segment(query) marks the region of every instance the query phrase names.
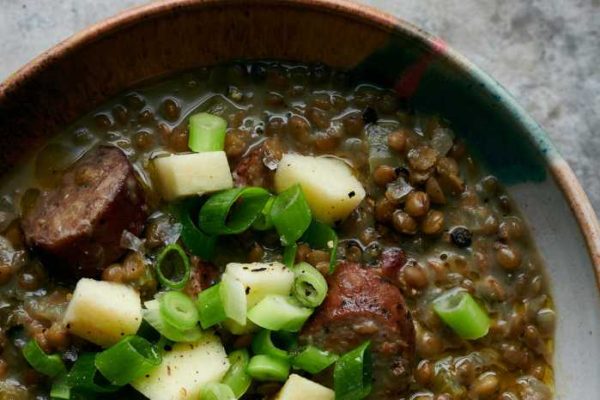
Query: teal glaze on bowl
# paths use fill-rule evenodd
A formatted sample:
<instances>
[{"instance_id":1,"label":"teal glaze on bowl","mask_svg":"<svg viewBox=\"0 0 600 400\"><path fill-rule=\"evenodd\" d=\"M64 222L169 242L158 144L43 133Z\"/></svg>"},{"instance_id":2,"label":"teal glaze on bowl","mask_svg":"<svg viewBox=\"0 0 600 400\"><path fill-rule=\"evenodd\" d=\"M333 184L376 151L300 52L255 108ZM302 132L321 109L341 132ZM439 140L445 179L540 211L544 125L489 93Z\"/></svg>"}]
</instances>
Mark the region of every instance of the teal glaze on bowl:
<instances>
[{"instance_id":1,"label":"teal glaze on bowl","mask_svg":"<svg viewBox=\"0 0 600 400\"><path fill-rule=\"evenodd\" d=\"M530 226L547 268L558 315L554 365L556 398L561 400L594 399L600 396L600 294L597 284L600 277L600 230L597 219L581 187L570 169L552 145L543 131L499 84L436 38L408 24L376 10L341 0L176 0L168 2L157 2L128 11L78 34L42 55L0 84L0 174L4 173L41 145L49 136L112 96L143 81L204 65L239 59L279 59L306 62L320 62L395 87L400 97L416 107L440 113L449 120L485 164L506 184Z\"/></svg>"}]
</instances>

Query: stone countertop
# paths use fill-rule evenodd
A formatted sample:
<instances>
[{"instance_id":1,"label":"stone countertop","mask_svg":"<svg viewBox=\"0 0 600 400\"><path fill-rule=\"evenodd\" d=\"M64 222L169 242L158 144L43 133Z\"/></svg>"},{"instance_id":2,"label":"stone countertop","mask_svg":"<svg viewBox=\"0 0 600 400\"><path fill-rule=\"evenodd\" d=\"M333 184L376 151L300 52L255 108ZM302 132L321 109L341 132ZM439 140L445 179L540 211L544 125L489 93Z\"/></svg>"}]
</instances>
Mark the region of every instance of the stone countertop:
<instances>
[{"instance_id":1,"label":"stone countertop","mask_svg":"<svg viewBox=\"0 0 600 400\"><path fill-rule=\"evenodd\" d=\"M362 0L439 36L502 83L548 132L557 147L573 168L590 198L596 211L600 212L600 180L597 173L600 169L600 0L443 0ZM0 0L0 80L43 51L72 34L125 8L145 3L146 0Z\"/></svg>"}]
</instances>

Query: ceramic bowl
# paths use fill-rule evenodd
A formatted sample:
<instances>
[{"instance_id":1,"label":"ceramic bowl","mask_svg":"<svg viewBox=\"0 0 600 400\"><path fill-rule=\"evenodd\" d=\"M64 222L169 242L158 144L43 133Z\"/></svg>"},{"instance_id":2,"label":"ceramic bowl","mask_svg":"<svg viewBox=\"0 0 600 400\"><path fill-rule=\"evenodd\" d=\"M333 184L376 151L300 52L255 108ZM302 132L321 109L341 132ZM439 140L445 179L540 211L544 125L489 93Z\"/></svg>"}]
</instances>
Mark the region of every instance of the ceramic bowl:
<instances>
[{"instance_id":1,"label":"ceramic bowl","mask_svg":"<svg viewBox=\"0 0 600 400\"><path fill-rule=\"evenodd\" d=\"M323 63L335 68L352 69L382 84L394 86L399 96L409 99L418 108L438 112L449 119L491 171L506 184L530 225L547 267L558 315L555 354L556 399L593 399L600 393L600 293L597 285L600 274L600 241L598 221L577 179L541 129L500 85L437 38L381 12L343 1L310 0L206 1L177 0L170 2L159 2L129 11L85 30L45 53L8 78L0 87L0 174L19 163L48 137L70 122L112 96L143 81L187 69L237 59L276 59Z\"/></svg>"}]
</instances>

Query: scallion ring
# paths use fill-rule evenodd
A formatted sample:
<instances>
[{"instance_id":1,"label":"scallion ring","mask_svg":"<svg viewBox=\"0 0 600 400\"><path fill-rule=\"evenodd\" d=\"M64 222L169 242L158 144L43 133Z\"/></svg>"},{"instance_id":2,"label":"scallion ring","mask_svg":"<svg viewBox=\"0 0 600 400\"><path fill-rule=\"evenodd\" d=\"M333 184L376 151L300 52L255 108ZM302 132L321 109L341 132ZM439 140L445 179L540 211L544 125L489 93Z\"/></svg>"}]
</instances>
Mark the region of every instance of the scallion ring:
<instances>
[{"instance_id":1,"label":"scallion ring","mask_svg":"<svg viewBox=\"0 0 600 400\"><path fill-rule=\"evenodd\" d=\"M328 352L311 345L308 345L292 358L292 367L300 369L312 374L317 374L337 361L338 357L337 355Z\"/></svg>"},{"instance_id":2,"label":"scallion ring","mask_svg":"<svg viewBox=\"0 0 600 400\"><path fill-rule=\"evenodd\" d=\"M106 379L115 386L123 386L144 375L161 363L161 357L157 348L153 346L150 342L138 336L127 336L111 347L97 354L95 360L95 366Z\"/></svg>"},{"instance_id":3,"label":"scallion ring","mask_svg":"<svg viewBox=\"0 0 600 400\"><path fill-rule=\"evenodd\" d=\"M358 347L341 356L336 362L334 370L334 384L335 398L341 400L355 400L362 399L368 396L372 388L372 357L370 349L370 341L367 341Z\"/></svg>"},{"instance_id":4,"label":"scallion ring","mask_svg":"<svg viewBox=\"0 0 600 400\"><path fill-rule=\"evenodd\" d=\"M256 230L263 231L273 228L273 225L270 213L275 197L270 197L269 199L259 214L257 218L252 225L252 228Z\"/></svg>"},{"instance_id":5,"label":"scallion ring","mask_svg":"<svg viewBox=\"0 0 600 400\"><path fill-rule=\"evenodd\" d=\"M488 333L490 325L490 319L487 314L469 293L459 288L451 290L443 294L434 300L433 305L434 310L442 320L458 334L461 338L471 340L478 339L484 336Z\"/></svg>"},{"instance_id":6,"label":"scallion ring","mask_svg":"<svg viewBox=\"0 0 600 400\"><path fill-rule=\"evenodd\" d=\"M231 388L236 398L241 398L246 392L250 386L252 381L252 378L246 371L250 358L247 350L243 349L234 351L228 355L228 358L230 363L230 367L225 376L223 377L222 382Z\"/></svg>"},{"instance_id":7,"label":"scallion ring","mask_svg":"<svg viewBox=\"0 0 600 400\"><path fill-rule=\"evenodd\" d=\"M303 262L296 265L293 269L295 276L292 289L292 293L299 302L304 306L314 308L319 306L324 300L327 294L328 288L327 282L321 273L315 268L307 263Z\"/></svg>"},{"instance_id":8,"label":"scallion ring","mask_svg":"<svg viewBox=\"0 0 600 400\"><path fill-rule=\"evenodd\" d=\"M282 382L286 380L289 374L290 365L288 361L265 355L256 355L251 358L247 368L248 374L255 379L261 381L280 381Z\"/></svg>"},{"instance_id":9,"label":"scallion ring","mask_svg":"<svg viewBox=\"0 0 600 400\"><path fill-rule=\"evenodd\" d=\"M217 240L217 236L209 235L204 232L197 227L192 219L192 215L197 215L200 208L200 199L197 197L190 197L169 205L169 211L178 221L182 225L181 238L182 242L191 254L198 256L205 260L210 260L214 257L215 248Z\"/></svg>"},{"instance_id":10,"label":"scallion ring","mask_svg":"<svg viewBox=\"0 0 600 400\"><path fill-rule=\"evenodd\" d=\"M235 394L229 386L222 383L212 382L206 384L200 389L199 396L200 400L235 400L236 398Z\"/></svg>"},{"instance_id":11,"label":"scallion ring","mask_svg":"<svg viewBox=\"0 0 600 400\"><path fill-rule=\"evenodd\" d=\"M302 191L300 185L296 184L278 194L273 203L271 210L271 219L280 237L282 244L286 246L296 242L304 233L311 223L312 214Z\"/></svg>"},{"instance_id":12,"label":"scallion ring","mask_svg":"<svg viewBox=\"0 0 600 400\"><path fill-rule=\"evenodd\" d=\"M251 346L254 354L262 354L277 358L280 358L286 360L290 359L290 354L286 351L279 348L273 343L271 335L272 331L264 329L256 334L253 338Z\"/></svg>"},{"instance_id":13,"label":"scallion ring","mask_svg":"<svg viewBox=\"0 0 600 400\"><path fill-rule=\"evenodd\" d=\"M292 268L293 266L294 265L298 247L296 243L293 243L289 245L284 247L283 256L283 262L287 267Z\"/></svg>"},{"instance_id":14,"label":"scallion ring","mask_svg":"<svg viewBox=\"0 0 600 400\"><path fill-rule=\"evenodd\" d=\"M97 369L95 363L96 353L85 353L79 355L79 357L67 375L65 384L72 388L79 389L96 393L111 393L119 389L119 387L115 385L97 382Z\"/></svg>"},{"instance_id":15,"label":"scallion ring","mask_svg":"<svg viewBox=\"0 0 600 400\"><path fill-rule=\"evenodd\" d=\"M201 291L198 295L196 302L196 306L198 310L199 320L203 329L207 329L225 320L226 319L226 315L220 293L221 283L219 283Z\"/></svg>"},{"instance_id":16,"label":"scallion ring","mask_svg":"<svg viewBox=\"0 0 600 400\"><path fill-rule=\"evenodd\" d=\"M181 292L174 291L170 291L161 295L159 298L160 311L161 315L168 324L180 330L187 330L192 328L198 324L198 312L194 303L187 295Z\"/></svg>"},{"instance_id":17,"label":"scallion ring","mask_svg":"<svg viewBox=\"0 0 600 400\"><path fill-rule=\"evenodd\" d=\"M227 126L227 121L218 116L203 112L190 116L188 125L189 131L188 147L193 151L197 152L220 151L224 149L224 144Z\"/></svg>"},{"instance_id":18,"label":"scallion ring","mask_svg":"<svg viewBox=\"0 0 600 400\"><path fill-rule=\"evenodd\" d=\"M34 369L42 374L52 377L54 377L66 372L65 366L59 355L55 354L49 355L44 352L36 341L32 339L24 347L22 351L24 357L27 361Z\"/></svg>"},{"instance_id":19,"label":"scallion ring","mask_svg":"<svg viewBox=\"0 0 600 400\"><path fill-rule=\"evenodd\" d=\"M300 329L313 312L311 308L304 307L293 298L281 295L267 295L248 312L247 316L250 321L263 328L275 331L280 330L295 332L299 331Z\"/></svg>"},{"instance_id":20,"label":"scallion ring","mask_svg":"<svg viewBox=\"0 0 600 400\"><path fill-rule=\"evenodd\" d=\"M226 190L212 195L201 208L199 216L199 225L201 229L209 234L216 235L226 235L237 234L247 230L258 217L271 196L267 190L259 187L244 187Z\"/></svg>"},{"instance_id":21,"label":"scallion ring","mask_svg":"<svg viewBox=\"0 0 600 400\"><path fill-rule=\"evenodd\" d=\"M163 248L159 254L156 263L156 270L159 281L163 286L172 289L182 289L186 284L190 277L190 266L188 257L182 248L178 245L174 243Z\"/></svg>"}]
</instances>

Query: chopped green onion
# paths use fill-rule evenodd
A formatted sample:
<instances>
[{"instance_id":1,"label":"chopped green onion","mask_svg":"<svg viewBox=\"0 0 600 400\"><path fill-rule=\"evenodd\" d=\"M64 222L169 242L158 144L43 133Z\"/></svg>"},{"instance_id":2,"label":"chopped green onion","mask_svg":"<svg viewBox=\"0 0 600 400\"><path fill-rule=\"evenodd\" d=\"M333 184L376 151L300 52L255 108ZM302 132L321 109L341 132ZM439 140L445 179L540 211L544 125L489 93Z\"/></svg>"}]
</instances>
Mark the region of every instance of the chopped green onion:
<instances>
[{"instance_id":1,"label":"chopped green onion","mask_svg":"<svg viewBox=\"0 0 600 400\"><path fill-rule=\"evenodd\" d=\"M256 354L262 354L281 359L287 360L291 357L288 352L277 347L275 345L272 340L271 335L271 331L265 329L256 334L253 339L252 344L252 351Z\"/></svg>"},{"instance_id":2,"label":"chopped green onion","mask_svg":"<svg viewBox=\"0 0 600 400\"><path fill-rule=\"evenodd\" d=\"M198 312L192 300L185 294L181 292L169 291L160 296L159 301L161 315L168 324L180 330L187 330L192 328L198 324Z\"/></svg>"},{"instance_id":3,"label":"chopped green onion","mask_svg":"<svg viewBox=\"0 0 600 400\"><path fill-rule=\"evenodd\" d=\"M330 226L315 220L313 220L303 236L301 240L309 244L313 248L326 250L330 252L330 262L329 273L334 273L337 256L338 238L336 233Z\"/></svg>"},{"instance_id":4,"label":"chopped green onion","mask_svg":"<svg viewBox=\"0 0 600 400\"><path fill-rule=\"evenodd\" d=\"M218 116L203 112L192 115L189 119L189 136L188 145L191 150L195 152L220 151L224 149L224 145L227 123L224 119Z\"/></svg>"},{"instance_id":5,"label":"chopped green onion","mask_svg":"<svg viewBox=\"0 0 600 400\"><path fill-rule=\"evenodd\" d=\"M190 266L188 257L180 246L176 244L170 244L162 249L158 256L156 263L156 270L159 282L164 286L173 289L182 289L186 284L190 277Z\"/></svg>"},{"instance_id":6,"label":"chopped green onion","mask_svg":"<svg viewBox=\"0 0 600 400\"><path fill-rule=\"evenodd\" d=\"M295 259L298 247L296 243L294 243L284 247L283 258L283 262L287 267L292 268L295 262Z\"/></svg>"},{"instance_id":7,"label":"chopped green onion","mask_svg":"<svg viewBox=\"0 0 600 400\"><path fill-rule=\"evenodd\" d=\"M311 223L311 211L306 201L300 185L296 184L282 192L275 198L271 210L271 219L279 235L283 245L289 245L296 242L304 233Z\"/></svg>"},{"instance_id":8,"label":"chopped green onion","mask_svg":"<svg viewBox=\"0 0 600 400\"><path fill-rule=\"evenodd\" d=\"M53 381L50 392L50 396L52 399L65 400L71 400L71 387L67 383L66 379L66 375L62 375L61 377Z\"/></svg>"},{"instance_id":9,"label":"chopped green onion","mask_svg":"<svg viewBox=\"0 0 600 400\"><path fill-rule=\"evenodd\" d=\"M48 376L53 377L66 372L65 366L59 355L55 354L49 355L44 352L36 341L32 339L24 346L22 351L23 355L27 361L36 371Z\"/></svg>"},{"instance_id":10,"label":"chopped green onion","mask_svg":"<svg viewBox=\"0 0 600 400\"><path fill-rule=\"evenodd\" d=\"M169 205L169 212L182 224L181 239L183 243L190 253L199 257L205 260L210 260L214 257L217 236L212 236L205 233L196 226L191 216L195 213L199 212L199 197L190 197Z\"/></svg>"},{"instance_id":11,"label":"chopped green onion","mask_svg":"<svg viewBox=\"0 0 600 400\"><path fill-rule=\"evenodd\" d=\"M220 293L224 311L226 316L239 324L243 326L246 324L247 314L247 300L244 285L236 278L230 274L226 273L222 275Z\"/></svg>"},{"instance_id":12,"label":"chopped green onion","mask_svg":"<svg viewBox=\"0 0 600 400\"><path fill-rule=\"evenodd\" d=\"M95 362L95 366L106 379L112 384L118 386L123 386L144 375L161 363L161 357L157 349L148 341L138 336L127 336L122 339L116 344L96 355Z\"/></svg>"},{"instance_id":13,"label":"chopped green onion","mask_svg":"<svg viewBox=\"0 0 600 400\"><path fill-rule=\"evenodd\" d=\"M212 382L204 385L200 390L199 395L199 399L204 400L235 400L236 398L234 393L228 385L221 383Z\"/></svg>"},{"instance_id":14,"label":"chopped green onion","mask_svg":"<svg viewBox=\"0 0 600 400\"><path fill-rule=\"evenodd\" d=\"M313 310L302 306L293 298L280 295L268 295L252 308L248 313L248 319L263 328L275 331L281 330L294 332L299 331L302 326L313 312Z\"/></svg>"},{"instance_id":15,"label":"chopped green onion","mask_svg":"<svg viewBox=\"0 0 600 400\"><path fill-rule=\"evenodd\" d=\"M200 323L203 329L207 329L225 320L226 319L226 315L221 298L220 289L221 291L221 282L200 292L196 301L196 304L198 311Z\"/></svg>"},{"instance_id":16,"label":"chopped green onion","mask_svg":"<svg viewBox=\"0 0 600 400\"><path fill-rule=\"evenodd\" d=\"M273 225L270 213L275 197L270 197L269 199L259 214L257 218L252 225L252 228L256 230L262 231L272 229Z\"/></svg>"},{"instance_id":17,"label":"chopped green onion","mask_svg":"<svg viewBox=\"0 0 600 400\"><path fill-rule=\"evenodd\" d=\"M265 355L256 355L251 358L247 368L247 371L250 376L260 381L285 381L289 374L289 370L290 366L288 362L279 358L276 358Z\"/></svg>"},{"instance_id":18,"label":"chopped green onion","mask_svg":"<svg viewBox=\"0 0 600 400\"><path fill-rule=\"evenodd\" d=\"M433 304L433 308L440 318L458 334L461 338L471 340L478 339L484 336L488 333L490 325L490 320L486 312L482 309L468 292L460 289L454 289L443 294L434 300Z\"/></svg>"},{"instance_id":19,"label":"chopped green onion","mask_svg":"<svg viewBox=\"0 0 600 400\"><path fill-rule=\"evenodd\" d=\"M335 398L341 400L358 400L363 399L368 396L372 388L372 359L369 340L358 347L341 356L336 363L334 370L334 384Z\"/></svg>"},{"instance_id":20,"label":"chopped green onion","mask_svg":"<svg viewBox=\"0 0 600 400\"><path fill-rule=\"evenodd\" d=\"M231 388L236 398L241 398L246 392L251 385L252 379L246 371L249 361L248 351L244 349L237 350L229 354L228 357L230 363L230 367L225 376L223 377L222 382Z\"/></svg>"},{"instance_id":21,"label":"chopped green onion","mask_svg":"<svg viewBox=\"0 0 600 400\"><path fill-rule=\"evenodd\" d=\"M200 340L202 337L203 333L199 326L194 326L193 328L186 330L180 330L166 322L162 316L160 310L159 300L152 300L144 303L145 308L142 310L142 314L145 321L163 336L168 339L175 342L194 342Z\"/></svg>"},{"instance_id":22,"label":"chopped green onion","mask_svg":"<svg viewBox=\"0 0 600 400\"><path fill-rule=\"evenodd\" d=\"M213 195L207 200L200 210L199 219L199 225L203 231L213 235L224 235L237 234L247 230L258 217L271 196L267 190L259 187L244 187L226 190Z\"/></svg>"},{"instance_id":23,"label":"chopped green onion","mask_svg":"<svg viewBox=\"0 0 600 400\"><path fill-rule=\"evenodd\" d=\"M96 353L86 353L78 355L79 357L71 369L66 378L66 384L73 388L80 389L97 393L110 393L119 389L119 387L108 383L101 383L97 382L97 373L98 371L95 365Z\"/></svg>"},{"instance_id":24,"label":"chopped green onion","mask_svg":"<svg viewBox=\"0 0 600 400\"><path fill-rule=\"evenodd\" d=\"M320 349L311 345L308 345L292 359L292 366L296 368L301 369L312 374L315 374L320 372L331 365L338 360L338 356L336 355Z\"/></svg>"},{"instance_id":25,"label":"chopped green onion","mask_svg":"<svg viewBox=\"0 0 600 400\"><path fill-rule=\"evenodd\" d=\"M315 268L307 263L303 262L296 265L293 269L295 276L294 283L292 289L292 293L299 302L304 306L314 308L319 306L324 300L327 294L328 288L327 282L321 273Z\"/></svg>"}]
</instances>

